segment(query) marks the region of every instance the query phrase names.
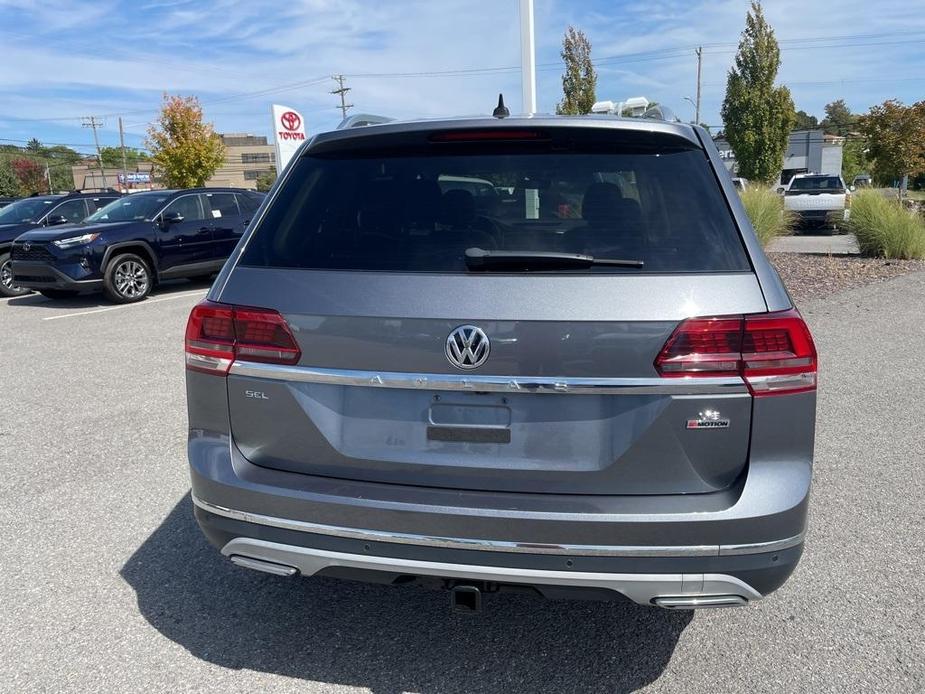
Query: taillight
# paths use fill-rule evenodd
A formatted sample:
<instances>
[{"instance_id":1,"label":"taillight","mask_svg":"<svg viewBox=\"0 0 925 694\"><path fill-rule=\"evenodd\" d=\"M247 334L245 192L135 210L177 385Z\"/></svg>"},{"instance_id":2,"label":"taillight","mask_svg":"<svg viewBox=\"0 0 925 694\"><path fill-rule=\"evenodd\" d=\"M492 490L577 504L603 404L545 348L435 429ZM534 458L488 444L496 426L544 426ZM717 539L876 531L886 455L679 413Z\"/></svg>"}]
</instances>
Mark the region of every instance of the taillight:
<instances>
[{"instance_id":1,"label":"taillight","mask_svg":"<svg viewBox=\"0 0 925 694\"><path fill-rule=\"evenodd\" d=\"M188 369L213 374L225 375L236 358L252 361L286 364L295 364L300 360L301 353L288 325L279 313L273 310L234 306L204 301L193 308L188 320L185 338L186 363Z\"/></svg>"},{"instance_id":2,"label":"taillight","mask_svg":"<svg viewBox=\"0 0 925 694\"><path fill-rule=\"evenodd\" d=\"M731 317L695 318L682 321L668 340L655 361L656 368L663 377L695 377L733 375L741 376L754 396L792 393L815 390L817 380L817 357L811 333L796 309L780 312Z\"/></svg>"}]
</instances>

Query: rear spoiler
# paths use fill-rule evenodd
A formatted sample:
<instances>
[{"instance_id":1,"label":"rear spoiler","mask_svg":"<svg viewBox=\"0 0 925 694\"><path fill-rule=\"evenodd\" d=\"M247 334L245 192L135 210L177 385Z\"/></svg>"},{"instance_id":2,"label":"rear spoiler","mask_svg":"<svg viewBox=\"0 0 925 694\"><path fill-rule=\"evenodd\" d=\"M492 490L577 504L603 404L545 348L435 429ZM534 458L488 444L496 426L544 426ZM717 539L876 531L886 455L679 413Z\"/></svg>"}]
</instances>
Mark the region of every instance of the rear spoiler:
<instances>
[{"instance_id":1,"label":"rear spoiler","mask_svg":"<svg viewBox=\"0 0 925 694\"><path fill-rule=\"evenodd\" d=\"M396 120L390 117L371 114L356 114L345 118L335 129L340 130L386 123Z\"/></svg>"}]
</instances>

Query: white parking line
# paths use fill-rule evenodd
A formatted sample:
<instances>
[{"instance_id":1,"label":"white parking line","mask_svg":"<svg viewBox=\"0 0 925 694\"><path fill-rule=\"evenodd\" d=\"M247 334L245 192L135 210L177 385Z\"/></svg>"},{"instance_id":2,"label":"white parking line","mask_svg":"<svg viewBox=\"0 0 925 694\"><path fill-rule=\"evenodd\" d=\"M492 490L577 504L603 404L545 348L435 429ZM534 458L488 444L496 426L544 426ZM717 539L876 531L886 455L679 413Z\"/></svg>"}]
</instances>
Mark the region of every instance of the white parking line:
<instances>
[{"instance_id":1,"label":"white parking line","mask_svg":"<svg viewBox=\"0 0 925 694\"><path fill-rule=\"evenodd\" d=\"M137 303L113 306L73 313L66 313L42 318L43 321L48 321L66 318L70 318L123 309L142 307L148 305L171 300L193 296L205 296L208 290L182 293L153 299L149 299Z\"/></svg>"},{"instance_id":2,"label":"white parking line","mask_svg":"<svg viewBox=\"0 0 925 694\"><path fill-rule=\"evenodd\" d=\"M0 302L4 302L9 301L13 299L26 298L26 297L35 296L31 294L21 294L21 295L6 297L0 297Z\"/></svg>"}]
</instances>

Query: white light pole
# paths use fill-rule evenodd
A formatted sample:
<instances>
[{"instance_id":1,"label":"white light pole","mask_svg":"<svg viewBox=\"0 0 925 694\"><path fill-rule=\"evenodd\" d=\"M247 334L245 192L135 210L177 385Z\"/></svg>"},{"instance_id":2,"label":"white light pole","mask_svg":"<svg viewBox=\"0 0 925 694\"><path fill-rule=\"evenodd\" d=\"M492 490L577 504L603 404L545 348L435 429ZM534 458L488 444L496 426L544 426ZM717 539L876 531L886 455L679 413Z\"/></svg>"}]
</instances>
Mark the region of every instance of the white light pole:
<instances>
[{"instance_id":1,"label":"white light pole","mask_svg":"<svg viewBox=\"0 0 925 694\"><path fill-rule=\"evenodd\" d=\"M535 50L534 25L534 7L533 0L520 0L521 37L522 61L522 108L525 113L532 114L537 111L536 90Z\"/></svg>"}]
</instances>

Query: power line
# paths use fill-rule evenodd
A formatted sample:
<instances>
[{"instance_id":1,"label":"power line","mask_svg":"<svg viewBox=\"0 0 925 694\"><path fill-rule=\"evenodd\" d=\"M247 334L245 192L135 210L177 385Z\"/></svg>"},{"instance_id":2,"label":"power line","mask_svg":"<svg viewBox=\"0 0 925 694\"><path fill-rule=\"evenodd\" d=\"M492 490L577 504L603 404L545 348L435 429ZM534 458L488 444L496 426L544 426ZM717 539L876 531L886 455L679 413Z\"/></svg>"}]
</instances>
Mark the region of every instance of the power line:
<instances>
[{"instance_id":1,"label":"power line","mask_svg":"<svg viewBox=\"0 0 925 694\"><path fill-rule=\"evenodd\" d=\"M816 50L829 48L856 47L887 45L891 46L914 43L925 43L925 38L896 41L868 41L874 39L908 36L925 37L925 30L911 30L913 31L807 37L778 40L782 52L793 50ZM520 66L496 66L492 67L406 72L355 73L338 75L343 78L376 79L468 76L515 73L520 70ZM592 61L595 66L602 66L683 58L698 47L690 46L641 52L610 55ZM327 76L280 85L201 102L205 106L260 97L315 85L327 81ZM0 120L28 122L56 122L76 120L83 120L85 116L65 116L46 118L25 118L0 115ZM702 44L703 54L717 55L736 51L738 44L730 42ZM137 109L98 115L95 118L113 118L126 115L155 113L157 109ZM537 69L541 71L562 69L562 63L538 64ZM350 107L343 103L342 110Z\"/></svg>"}]
</instances>

